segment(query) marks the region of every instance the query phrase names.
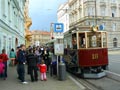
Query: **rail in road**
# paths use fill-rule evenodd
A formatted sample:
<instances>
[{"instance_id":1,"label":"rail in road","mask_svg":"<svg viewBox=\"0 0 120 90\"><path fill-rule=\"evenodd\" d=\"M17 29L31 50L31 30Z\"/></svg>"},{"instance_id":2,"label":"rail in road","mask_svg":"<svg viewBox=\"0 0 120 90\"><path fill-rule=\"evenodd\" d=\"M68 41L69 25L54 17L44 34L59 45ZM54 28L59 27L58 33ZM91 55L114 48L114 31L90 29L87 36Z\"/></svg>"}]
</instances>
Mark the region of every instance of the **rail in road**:
<instances>
[{"instance_id":1,"label":"rail in road","mask_svg":"<svg viewBox=\"0 0 120 90\"><path fill-rule=\"evenodd\" d=\"M113 73L108 71L105 71L107 74L108 75L104 77L99 79L83 79L71 74L69 74L69 78L72 78L75 83L80 83L78 85L82 87L83 89L84 90L120 90L120 75L118 74Z\"/></svg>"}]
</instances>

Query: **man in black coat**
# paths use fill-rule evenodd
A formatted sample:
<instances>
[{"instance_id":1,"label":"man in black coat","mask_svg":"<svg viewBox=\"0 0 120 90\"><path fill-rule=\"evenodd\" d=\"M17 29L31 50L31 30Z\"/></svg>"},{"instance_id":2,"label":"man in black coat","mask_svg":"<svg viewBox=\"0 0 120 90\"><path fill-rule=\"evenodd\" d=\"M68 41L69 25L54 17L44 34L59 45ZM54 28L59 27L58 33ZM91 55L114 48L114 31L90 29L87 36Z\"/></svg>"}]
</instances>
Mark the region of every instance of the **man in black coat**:
<instances>
[{"instance_id":1,"label":"man in black coat","mask_svg":"<svg viewBox=\"0 0 120 90\"><path fill-rule=\"evenodd\" d=\"M20 46L20 50L19 50L17 58L18 62L18 69L17 69L19 73L17 74L19 74L19 78L23 84L27 84L27 82L25 80L25 68L26 56L25 49L25 45L21 44Z\"/></svg>"},{"instance_id":2,"label":"man in black coat","mask_svg":"<svg viewBox=\"0 0 120 90\"><path fill-rule=\"evenodd\" d=\"M43 54L43 61L44 59L46 66L47 64L47 71L49 71L50 60L49 59L49 50L46 48L45 47Z\"/></svg>"},{"instance_id":3,"label":"man in black coat","mask_svg":"<svg viewBox=\"0 0 120 90\"><path fill-rule=\"evenodd\" d=\"M26 57L28 66L28 71L30 75L31 79L32 82L37 81L38 81L38 76L37 69L38 57L33 53L33 49L31 49L30 48L29 53ZM34 75L33 76L33 74L34 74Z\"/></svg>"}]
</instances>

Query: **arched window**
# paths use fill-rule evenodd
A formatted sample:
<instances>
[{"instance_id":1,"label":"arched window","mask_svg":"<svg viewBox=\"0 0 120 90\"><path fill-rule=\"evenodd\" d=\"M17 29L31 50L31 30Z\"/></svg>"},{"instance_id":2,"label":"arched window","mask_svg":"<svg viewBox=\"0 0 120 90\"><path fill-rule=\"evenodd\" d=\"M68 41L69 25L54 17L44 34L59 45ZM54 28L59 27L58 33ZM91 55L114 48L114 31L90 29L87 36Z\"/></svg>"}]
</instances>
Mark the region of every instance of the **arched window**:
<instances>
[{"instance_id":1,"label":"arched window","mask_svg":"<svg viewBox=\"0 0 120 90\"><path fill-rule=\"evenodd\" d=\"M113 47L117 47L117 38L113 38Z\"/></svg>"}]
</instances>

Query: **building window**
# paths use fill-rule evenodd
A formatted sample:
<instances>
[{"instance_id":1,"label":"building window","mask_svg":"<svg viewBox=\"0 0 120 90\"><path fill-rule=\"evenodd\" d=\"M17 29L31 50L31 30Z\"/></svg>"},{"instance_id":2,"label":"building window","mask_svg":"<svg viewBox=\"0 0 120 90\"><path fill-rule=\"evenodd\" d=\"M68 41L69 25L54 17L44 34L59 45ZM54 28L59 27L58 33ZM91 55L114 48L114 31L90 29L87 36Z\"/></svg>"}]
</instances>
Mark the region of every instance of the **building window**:
<instances>
[{"instance_id":1,"label":"building window","mask_svg":"<svg viewBox=\"0 0 120 90\"><path fill-rule=\"evenodd\" d=\"M91 16L92 10L92 8L90 6L88 9L88 16Z\"/></svg>"},{"instance_id":2,"label":"building window","mask_svg":"<svg viewBox=\"0 0 120 90\"><path fill-rule=\"evenodd\" d=\"M3 36L3 46L4 44L3 49L6 49L6 36Z\"/></svg>"},{"instance_id":3,"label":"building window","mask_svg":"<svg viewBox=\"0 0 120 90\"><path fill-rule=\"evenodd\" d=\"M105 29L105 23L102 23L103 29L104 31Z\"/></svg>"},{"instance_id":4,"label":"building window","mask_svg":"<svg viewBox=\"0 0 120 90\"><path fill-rule=\"evenodd\" d=\"M113 38L113 47L116 48L117 46L117 38Z\"/></svg>"},{"instance_id":5,"label":"building window","mask_svg":"<svg viewBox=\"0 0 120 90\"><path fill-rule=\"evenodd\" d=\"M113 23L112 26L112 30L115 31L116 29L116 23Z\"/></svg>"},{"instance_id":6,"label":"building window","mask_svg":"<svg viewBox=\"0 0 120 90\"><path fill-rule=\"evenodd\" d=\"M1 0L1 9L2 7L1 12L2 10L2 15L6 14L5 13L5 0Z\"/></svg>"},{"instance_id":7,"label":"building window","mask_svg":"<svg viewBox=\"0 0 120 90\"><path fill-rule=\"evenodd\" d=\"M86 21L86 25L90 26L90 21Z\"/></svg>"},{"instance_id":8,"label":"building window","mask_svg":"<svg viewBox=\"0 0 120 90\"><path fill-rule=\"evenodd\" d=\"M100 0L101 2L105 2L105 0Z\"/></svg>"},{"instance_id":9,"label":"building window","mask_svg":"<svg viewBox=\"0 0 120 90\"><path fill-rule=\"evenodd\" d=\"M92 26L96 25L95 24L94 21L91 21L90 24Z\"/></svg>"},{"instance_id":10,"label":"building window","mask_svg":"<svg viewBox=\"0 0 120 90\"><path fill-rule=\"evenodd\" d=\"M89 7L87 8L86 9L87 15L89 16L93 16L94 14L94 10L95 12L94 7Z\"/></svg>"},{"instance_id":11,"label":"building window","mask_svg":"<svg viewBox=\"0 0 120 90\"><path fill-rule=\"evenodd\" d=\"M105 10L106 8L105 7L101 7L101 16L105 16Z\"/></svg>"},{"instance_id":12,"label":"building window","mask_svg":"<svg viewBox=\"0 0 120 90\"><path fill-rule=\"evenodd\" d=\"M10 20L10 2L8 2L8 20Z\"/></svg>"},{"instance_id":13,"label":"building window","mask_svg":"<svg viewBox=\"0 0 120 90\"><path fill-rule=\"evenodd\" d=\"M115 3L117 1L115 0L111 0L112 3Z\"/></svg>"},{"instance_id":14,"label":"building window","mask_svg":"<svg viewBox=\"0 0 120 90\"><path fill-rule=\"evenodd\" d=\"M114 17L114 13L112 13L112 17Z\"/></svg>"},{"instance_id":15,"label":"building window","mask_svg":"<svg viewBox=\"0 0 120 90\"><path fill-rule=\"evenodd\" d=\"M9 39L9 49L10 51L12 47L11 44L12 46L12 41L10 37Z\"/></svg>"},{"instance_id":16,"label":"building window","mask_svg":"<svg viewBox=\"0 0 120 90\"><path fill-rule=\"evenodd\" d=\"M115 17L116 12L116 8L113 8L111 9L112 17Z\"/></svg>"}]
</instances>

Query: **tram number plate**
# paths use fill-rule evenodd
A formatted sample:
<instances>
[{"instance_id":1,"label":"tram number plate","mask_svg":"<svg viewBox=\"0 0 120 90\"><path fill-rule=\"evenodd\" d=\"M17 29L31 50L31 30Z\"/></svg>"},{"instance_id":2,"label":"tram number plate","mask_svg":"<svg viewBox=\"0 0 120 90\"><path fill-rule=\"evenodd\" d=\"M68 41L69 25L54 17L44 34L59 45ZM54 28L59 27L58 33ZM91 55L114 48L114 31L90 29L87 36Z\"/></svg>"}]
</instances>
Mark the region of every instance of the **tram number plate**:
<instances>
[{"instance_id":1,"label":"tram number plate","mask_svg":"<svg viewBox=\"0 0 120 90\"><path fill-rule=\"evenodd\" d=\"M98 59L98 54L92 54L92 59L94 60Z\"/></svg>"}]
</instances>

